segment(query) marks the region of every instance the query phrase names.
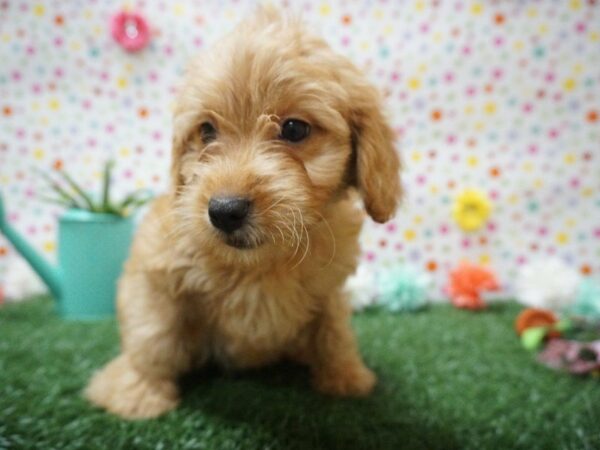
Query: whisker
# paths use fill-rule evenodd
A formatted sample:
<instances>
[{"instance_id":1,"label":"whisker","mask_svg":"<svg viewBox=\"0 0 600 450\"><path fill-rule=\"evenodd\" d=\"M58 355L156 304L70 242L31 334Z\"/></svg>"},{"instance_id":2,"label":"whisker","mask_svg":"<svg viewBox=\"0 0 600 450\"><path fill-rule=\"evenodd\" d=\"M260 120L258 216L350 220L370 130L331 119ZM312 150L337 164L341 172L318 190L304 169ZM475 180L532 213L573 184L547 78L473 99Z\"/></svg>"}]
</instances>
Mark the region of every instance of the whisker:
<instances>
[{"instance_id":1,"label":"whisker","mask_svg":"<svg viewBox=\"0 0 600 450\"><path fill-rule=\"evenodd\" d=\"M292 228L294 241L293 242L294 248L295 246L294 252L291 256L287 262L288 263L289 263L294 260L299 249L300 249L301 241L301 237L298 233L298 231L296 228L296 218L295 211L288 205L286 205L287 208L292 214L294 221Z\"/></svg>"},{"instance_id":2,"label":"whisker","mask_svg":"<svg viewBox=\"0 0 600 450\"><path fill-rule=\"evenodd\" d=\"M281 197L278 199L268 207L258 213L255 213L255 216L260 217L264 215L275 207L280 203L286 199L283 197Z\"/></svg>"},{"instance_id":3,"label":"whisker","mask_svg":"<svg viewBox=\"0 0 600 450\"><path fill-rule=\"evenodd\" d=\"M324 267L328 267L333 261L335 257L336 253L336 249L337 249L335 236L331 227L329 223L325 217L317 211L315 211L322 219L327 228L332 241L332 254L328 262Z\"/></svg>"},{"instance_id":4,"label":"whisker","mask_svg":"<svg viewBox=\"0 0 600 450\"><path fill-rule=\"evenodd\" d=\"M286 221L284 216L276 211L276 215L281 219L277 222L281 224L290 232L292 244L298 239L297 232L290 224L289 221Z\"/></svg>"},{"instance_id":5,"label":"whisker","mask_svg":"<svg viewBox=\"0 0 600 450\"><path fill-rule=\"evenodd\" d=\"M310 247L310 239L308 231L303 222L302 224L302 237L306 232L306 242L304 242L305 246L305 249L303 254L301 258L291 269L293 269L300 265L305 259L308 254Z\"/></svg>"},{"instance_id":6,"label":"whisker","mask_svg":"<svg viewBox=\"0 0 600 450\"><path fill-rule=\"evenodd\" d=\"M282 240L282 244L284 244L288 241L285 238L285 236L282 230L278 225L277 223L273 223L274 227L278 230L281 236Z\"/></svg>"}]
</instances>

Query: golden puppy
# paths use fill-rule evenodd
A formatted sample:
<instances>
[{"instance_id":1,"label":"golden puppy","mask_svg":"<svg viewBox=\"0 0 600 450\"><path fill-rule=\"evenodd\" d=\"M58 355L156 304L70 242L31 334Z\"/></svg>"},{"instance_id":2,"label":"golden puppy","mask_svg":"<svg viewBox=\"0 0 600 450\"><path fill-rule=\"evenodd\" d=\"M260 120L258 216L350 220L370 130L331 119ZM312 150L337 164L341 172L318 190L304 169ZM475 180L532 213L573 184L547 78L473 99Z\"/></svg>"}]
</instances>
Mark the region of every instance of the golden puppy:
<instances>
[{"instance_id":1,"label":"golden puppy","mask_svg":"<svg viewBox=\"0 0 600 450\"><path fill-rule=\"evenodd\" d=\"M359 254L358 237L364 214L355 206L358 191L371 218L381 223L393 216L399 197L399 161L393 145L394 135L382 114L379 96L355 67L344 58L335 54L324 41L307 33L299 23L282 18L271 9L262 10L198 60L190 70L180 92L174 117L171 192L155 201L139 228L118 291L118 312L123 352L93 377L85 393L93 403L126 418L154 417L174 408L178 404L177 376L210 360L232 369L258 367L286 357L309 365L315 388L332 395L367 395L377 380L362 361L349 323L350 311L341 290L347 277L354 272Z\"/></svg>"}]
</instances>

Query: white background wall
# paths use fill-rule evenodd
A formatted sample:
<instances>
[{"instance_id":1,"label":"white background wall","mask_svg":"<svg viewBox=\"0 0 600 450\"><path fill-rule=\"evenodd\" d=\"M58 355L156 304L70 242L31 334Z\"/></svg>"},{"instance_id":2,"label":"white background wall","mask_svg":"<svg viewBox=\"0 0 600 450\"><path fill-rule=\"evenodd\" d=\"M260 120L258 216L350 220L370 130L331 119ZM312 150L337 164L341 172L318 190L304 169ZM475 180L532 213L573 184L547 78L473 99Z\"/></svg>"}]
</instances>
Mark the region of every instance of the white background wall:
<instances>
[{"instance_id":1,"label":"white background wall","mask_svg":"<svg viewBox=\"0 0 600 450\"><path fill-rule=\"evenodd\" d=\"M509 288L516 269L529 260L556 254L586 274L599 277L600 267L600 5L590 1L385 1L328 1L281 2L285 9L301 14L335 49L353 59L383 91L405 163L404 181L408 192L404 205L394 221L384 226L368 225L363 236L365 264L376 269L402 261L431 272L440 288L449 268L465 258L490 264ZM36 1L11 0L0 3L0 186L10 213L10 221L51 259L56 252L56 207L40 202L37 195L48 191L34 169L50 170L60 164L92 190L98 187L101 165L108 157L117 159L116 186L121 194L135 187L165 189L169 165L170 111L174 91L187 60L226 32L255 7L251 1L142 1L125 4L111 1ZM126 53L109 37L108 18L124 6L133 7L146 16L155 31L151 46L139 54ZM464 233L451 218L451 204L464 188L476 188L491 197L494 211L485 229L471 234ZM0 287L17 258L7 242L0 238Z\"/></svg>"}]
</instances>

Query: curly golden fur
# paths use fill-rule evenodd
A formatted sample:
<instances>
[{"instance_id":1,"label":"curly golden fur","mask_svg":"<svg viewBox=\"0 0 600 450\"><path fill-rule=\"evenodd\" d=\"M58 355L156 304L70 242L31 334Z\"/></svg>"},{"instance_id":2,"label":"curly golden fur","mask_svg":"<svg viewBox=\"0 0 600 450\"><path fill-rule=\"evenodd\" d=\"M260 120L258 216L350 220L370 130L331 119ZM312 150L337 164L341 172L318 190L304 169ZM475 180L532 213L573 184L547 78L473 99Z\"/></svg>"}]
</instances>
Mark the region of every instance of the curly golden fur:
<instances>
[{"instance_id":1,"label":"curly golden fur","mask_svg":"<svg viewBox=\"0 0 600 450\"><path fill-rule=\"evenodd\" d=\"M350 62L333 52L323 40L308 34L299 22L287 19L267 7L254 15L192 65L179 93L175 112L172 160L172 190L155 201L140 226L119 285L118 306L122 353L94 376L85 392L89 401L126 418L152 418L173 408L178 404L177 376L211 361L233 369L258 367L286 357L309 365L315 388L332 395L367 395L377 380L362 361L349 323L350 309L341 291L347 277L355 270L359 253L358 237L364 215L357 205L357 192L371 218L382 223L392 217L400 197L399 161L393 145L393 133L382 114L379 94ZM240 195L253 201L245 226L228 236L211 224L207 206L214 195ZM281 139L281 125L287 117L310 123L310 136L296 143ZM210 140L200 132L202 123L211 123L215 134Z\"/></svg>"}]
</instances>

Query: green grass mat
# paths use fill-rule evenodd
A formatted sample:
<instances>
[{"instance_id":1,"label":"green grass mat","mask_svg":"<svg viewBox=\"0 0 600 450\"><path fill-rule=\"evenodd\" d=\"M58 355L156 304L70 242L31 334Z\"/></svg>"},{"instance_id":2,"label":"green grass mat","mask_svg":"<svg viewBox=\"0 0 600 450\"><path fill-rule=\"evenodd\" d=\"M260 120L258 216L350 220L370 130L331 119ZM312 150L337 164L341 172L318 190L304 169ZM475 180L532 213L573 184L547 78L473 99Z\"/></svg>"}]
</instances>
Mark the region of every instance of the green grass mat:
<instances>
[{"instance_id":1,"label":"green grass mat","mask_svg":"<svg viewBox=\"0 0 600 450\"><path fill-rule=\"evenodd\" d=\"M53 314L51 301L46 298L0 308L0 448L55 449L289 449L487 449L570 449L600 448L600 380L580 379L546 370L521 348L511 326L520 307L513 304L498 306L486 312L471 313L440 305L418 314L393 315L377 312L358 315L354 321L366 361L379 374L379 385L371 398L356 400L326 398L310 391L307 371L300 367L284 365L249 373L227 375L211 369L183 379L184 399L179 409L154 421L126 422L89 406L79 394L92 373L118 352L117 328L113 321L90 323L63 322Z\"/></svg>"}]
</instances>

